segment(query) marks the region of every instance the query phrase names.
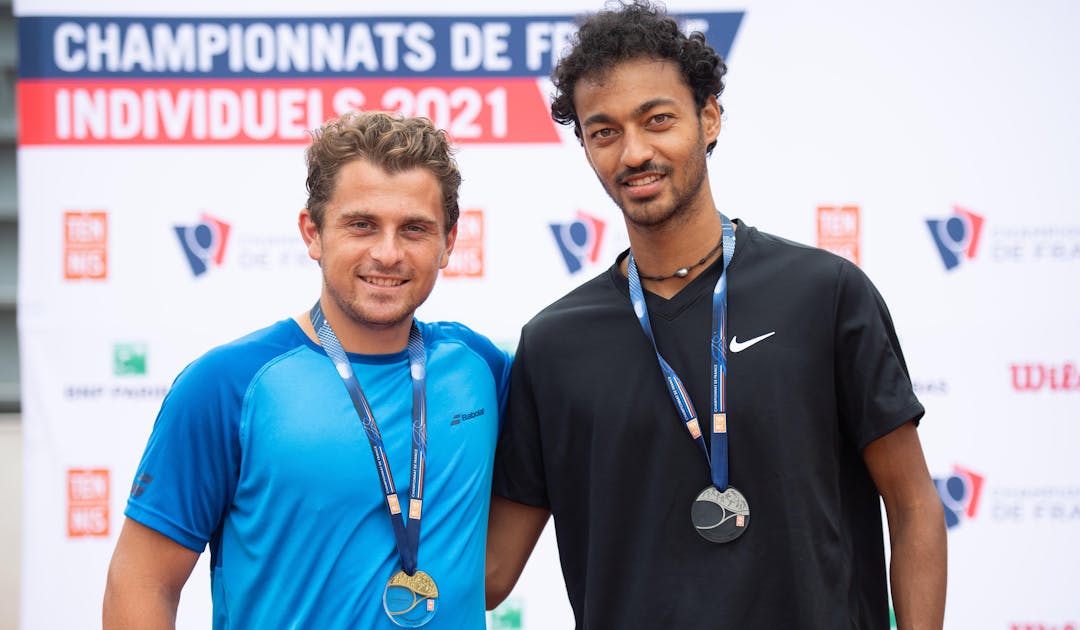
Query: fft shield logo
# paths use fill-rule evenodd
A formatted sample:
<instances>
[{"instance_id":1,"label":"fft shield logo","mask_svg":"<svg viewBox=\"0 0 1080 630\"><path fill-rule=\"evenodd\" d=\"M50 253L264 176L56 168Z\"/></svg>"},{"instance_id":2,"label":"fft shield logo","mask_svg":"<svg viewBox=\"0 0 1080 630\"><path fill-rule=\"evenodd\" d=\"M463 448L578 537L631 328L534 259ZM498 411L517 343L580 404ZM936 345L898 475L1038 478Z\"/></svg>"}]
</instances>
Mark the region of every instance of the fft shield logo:
<instances>
[{"instance_id":1,"label":"fft shield logo","mask_svg":"<svg viewBox=\"0 0 1080 630\"><path fill-rule=\"evenodd\" d=\"M963 259L972 260L976 255L984 219L980 216L973 213L959 206L953 206L954 214L950 217L939 219L927 219L926 222L936 246L942 258L946 270L951 270L957 267Z\"/></svg>"},{"instance_id":2,"label":"fft shield logo","mask_svg":"<svg viewBox=\"0 0 1080 630\"><path fill-rule=\"evenodd\" d=\"M178 237L183 251L195 276L199 276L207 272L210 266L219 267L223 261L230 225L207 214L202 213L200 223L185 226L179 225L173 227Z\"/></svg>"},{"instance_id":3,"label":"fft shield logo","mask_svg":"<svg viewBox=\"0 0 1080 630\"><path fill-rule=\"evenodd\" d=\"M573 274L582 270L586 262L595 263L598 259L605 223L601 220L578 210L576 219L568 223L550 224L551 231L569 272Z\"/></svg>"},{"instance_id":4,"label":"fft shield logo","mask_svg":"<svg viewBox=\"0 0 1080 630\"><path fill-rule=\"evenodd\" d=\"M976 514L984 480L982 476L959 466L954 466L953 474L947 477L933 479L944 508L946 526L950 529L959 525L963 520L974 518Z\"/></svg>"}]
</instances>

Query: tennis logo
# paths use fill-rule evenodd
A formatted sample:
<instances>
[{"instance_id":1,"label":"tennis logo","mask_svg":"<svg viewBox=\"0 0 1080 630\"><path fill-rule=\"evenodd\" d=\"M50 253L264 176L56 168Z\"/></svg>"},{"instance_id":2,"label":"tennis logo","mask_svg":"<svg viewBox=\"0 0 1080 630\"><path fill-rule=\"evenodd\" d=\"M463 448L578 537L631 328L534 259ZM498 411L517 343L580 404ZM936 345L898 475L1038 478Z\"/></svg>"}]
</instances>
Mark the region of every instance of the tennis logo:
<instances>
[{"instance_id":1,"label":"tennis logo","mask_svg":"<svg viewBox=\"0 0 1080 630\"><path fill-rule=\"evenodd\" d=\"M826 250L845 258L858 265L859 261L859 236L860 232L859 215L859 206L854 205L846 206L818 206L817 211L818 237L818 247Z\"/></svg>"},{"instance_id":2,"label":"tennis logo","mask_svg":"<svg viewBox=\"0 0 1080 630\"><path fill-rule=\"evenodd\" d=\"M64 233L64 280L105 280L108 274L108 257L107 253L108 235L107 213L102 211L80 212L65 212L63 217Z\"/></svg>"},{"instance_id":3,"label":"tennis logo","mask_svg":"<svg viewBox=\"0 0 1080 630\"><path fill-rule=\"evenodd\" d=\"M557 246L569 272L575 274L582 270L587 263L592 264L597 262L599 255L605 223L601 220L578 210L575 220L564 223L555 223L549 224Z\"/></svg>"},{"instance_id":4,"label":"tennis logo","mask_svg":"<svg viewBox=\"0 0 1080 630\"><path fill-rule=\"evenodd\" d=\"M107 537L109 533L109 500L110 496L109 469L69 469L67 477L68 495L68 538L91 537Z\"/></svg>"},{"instance_id":5,"label":"tennis logo","mask_svg":"<svg viewBox=\"0 0 1080 630\"><path fill-rule=\"evenodd\" d=\"M174 229L179 239L181 247L194 275L198 277L206 273L211 266L218 267L222 264L228 237L230 225L203 212L200 222L192 225L176 225Z\"/></svg>"},{"instance_id":6,"label":"tennis logo","mask_svg":"<svg viewBox=\"0 0 1080 630\"><path fill-rule=\"evenodd\" d=\"M442 272L444 277L453 278L480 278L484 276L484 212L480 210L467 210L461 212L457 223L457 236L452 254L447 265Z\"/></svg>"}]
</instances>

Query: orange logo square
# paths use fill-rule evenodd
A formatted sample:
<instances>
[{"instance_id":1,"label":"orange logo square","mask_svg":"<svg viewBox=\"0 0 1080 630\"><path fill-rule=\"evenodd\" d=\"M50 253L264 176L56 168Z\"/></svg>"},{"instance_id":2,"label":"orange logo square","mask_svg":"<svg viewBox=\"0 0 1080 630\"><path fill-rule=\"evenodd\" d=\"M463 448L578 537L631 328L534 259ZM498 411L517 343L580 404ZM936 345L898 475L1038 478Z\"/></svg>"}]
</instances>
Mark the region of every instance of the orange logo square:
<instances>
[{"instance_id":1,"label":"orange logo square","mask_svg":"<svg viewBox=\"0 0 1080 630\"><path fill-rule=\"evenodd\" d=\"M713 420L713 433L726 433L726 413L715 413Z\"/></svg>"},{"instance_id":2,"label":"orange logo square","mask_svg":"<svg viewBox=\"0 0 1080 630\"><path fill-rule=\"evenodd\" d=\"M108 469L68 469L68 537L107 537L109 533L109 508L110 486Z\"/></svg>"},{"instance_id":3,"label":"orange logo square","mask_svg":"<svg viewBox=\"0 0 1080 630\"><path fill-rule=\"evenodd\" d=\"M744 527L745 523L745 519L744 515L739 514L741 515L737 515L736 520L736 526L739 527Z\"/></svg>"},{"instance_id":4,"label":"orange logo square","mask_svg":"<svg viewBox=\"0 0 1080 630\"><path fill-rule=\"evenodd\" d=\"M409 518L412 519L417 520L421 518L422 501L417 499L410 499Z\"/></svg>"},{"instance_id":5,"label":"orange logo square","mask_svg":"<svg viewBox=\"0 0 1080 630\"><path fill-rule=\"evenodd\" d=\"M694 418L686 423L687 428L694 439L696 439L701 436L700 425L699 427L698 419Z\"/></svg>"},{"instance_id":6,"label":"orange logo square","mask_svg":"<svg viewBox=\"0 0 1080 630\"><path fill-rule=\"evenodd\" d=\"M391 513L396 515L401 512L399 500L396 494L388 495L386 497L389 507Z\"/></svg>"},{"instance_id":7,"label":"orange logo square","mask_svg":"<svg viewBox=\"0 0 1080 630\"><path fill-rule=\"evenodd\" d=\"M817 210L818 236L818 247L832 252L859 265L859 242L860 238L859 207L854 205L847 206L819 206Z\"/></svg>"},{"instance_id":8,"label":"orange logo square","mask_svg":"<svg viewBox=\"0 0 1080 630\"><path fill-rule=\"evenodd\" d=\"M66 280L101 280L107 278L107 252L108 230L106 212L96 211L92 212L64 212L64 276Z\"/></svg>"},{"instance_id":9,"label":"orange logo square","mask_svg":"<svg viewBox=\"0 0 1080 630\"><path fill-rule=\"evenodd\" d=\"M443 276L451 278L455 277L476 278L484 277L484 214L482 210L467 210L460 213L457 225L457 237L447 267L443 269Z\"/></svg>"}]
</instances>

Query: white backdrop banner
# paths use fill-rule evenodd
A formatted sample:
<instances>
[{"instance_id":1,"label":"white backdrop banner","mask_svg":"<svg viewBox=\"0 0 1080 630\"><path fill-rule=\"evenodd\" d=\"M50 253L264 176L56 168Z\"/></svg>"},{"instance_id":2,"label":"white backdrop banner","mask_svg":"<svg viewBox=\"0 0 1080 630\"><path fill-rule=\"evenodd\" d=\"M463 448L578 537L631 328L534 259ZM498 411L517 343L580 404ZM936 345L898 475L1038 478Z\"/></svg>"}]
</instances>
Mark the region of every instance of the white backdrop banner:
<instances>
[{"instance_id":1,"label":"white backdrop banner","mask_svg":"<svg viewBox=\"0 0 1080 630\"><path fill-rule=\"evenodd\" d=\"M620 214L597 183L573 134L549 120L549 72L574 30L573 16L601 5L565 0L529 12L463 0L452 13L436 1L396 3L392 11L324 0L152 3L130 0L17 0L19 43L18 111L20 223L19 312L26 470L22 628L98 628L105 574L136 465L164 393L182 367L210 347L308 308L321 281L295 227L304 192L306 131L350 108L379 109L430 117L457 140L464 181L458 248L420 318L462 320L512 350L521 325L543 306L607 267L627 243ZM926 415L919 432L949 520L950 568L946 627L985 630L1080 630L1080 366L1077 283L1080 276L1080 129L1073 110L1080 97L1080 6L1062 0L1029 6L920 0L880 10L852 0L807 3L670 1L669 8L688 30L701 30L729 62L723 132L710 162L712 187L724 211L766 231L836 251L863 266L889 302ZM573 627L552 534L547 530L510 600L489 616L489 628L541 630ZM209 571L202 563L182 596L179 627L209 627Z\"/></svg>"}]
</instances>

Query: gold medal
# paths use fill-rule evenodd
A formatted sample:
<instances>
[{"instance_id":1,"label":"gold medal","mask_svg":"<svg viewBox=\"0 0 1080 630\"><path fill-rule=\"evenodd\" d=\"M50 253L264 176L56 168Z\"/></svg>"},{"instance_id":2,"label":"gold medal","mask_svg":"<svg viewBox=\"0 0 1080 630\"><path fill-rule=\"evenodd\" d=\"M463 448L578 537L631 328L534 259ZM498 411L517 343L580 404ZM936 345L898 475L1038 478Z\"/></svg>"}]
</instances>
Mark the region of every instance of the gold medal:
<instances>
[{"instance_id":1,"label":"gold medal","mask_svg":"<svg viewBox=\"0 0 1080 630\"><path fill-rule=\"evenodd\" d=\"M432 619L437 609L439 592L436 583L430 575L418 569L412 576L402 571L395 573L388 581L385 588L383 601L385 611L395 624L404 627L421 627Z\"/></svg>"}]
</instances>

